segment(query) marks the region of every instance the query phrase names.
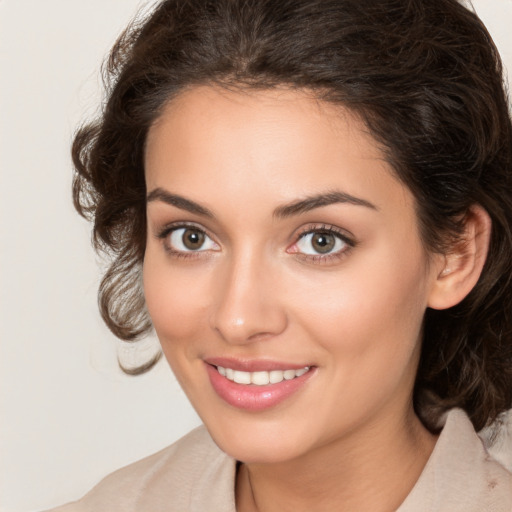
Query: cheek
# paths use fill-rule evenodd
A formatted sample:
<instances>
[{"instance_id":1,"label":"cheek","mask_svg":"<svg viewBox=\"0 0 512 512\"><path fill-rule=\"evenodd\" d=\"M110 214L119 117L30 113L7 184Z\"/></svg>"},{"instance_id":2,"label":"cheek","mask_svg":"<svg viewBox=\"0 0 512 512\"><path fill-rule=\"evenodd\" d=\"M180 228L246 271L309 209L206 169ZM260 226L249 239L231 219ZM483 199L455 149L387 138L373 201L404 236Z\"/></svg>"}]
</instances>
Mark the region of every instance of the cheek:
<instances>
[{"instance_id":1,"label":"cheek","mask_svg":"<svg viewBox=\"0 0 512 512\"><path fill-rule=\"evenodd\" d=\"M408 260L404 258L399 262L390 259L384 252L376 257L359 259L356 264L348 263L342 272L313 281L303 282L299 285L307 294L295 294L295 307L298 312L296 316L302 318L303 326L327 350L344 356L376 361L396 357L400 351L406 359L417 344L426 305L425 280L421 255L415 255ZM300 296L306 296L308 301L300 301Z\"/></svg>"},{"instance_id":2,"label":"cheek","mask_svg":"<svg viewBox=\"0 0 512 512\"><path fill-rule=\"evenodd\" d=\"M143 270L143 276L144 292L148 311L165 353L171 348L196 337L200 331L204 329L206 317L204 301L207 294L204 285L200 286L201 278L195 273L180 270L174 266L164 257L154 255L148 251L145 258Z\"/></svg>"},{"instance_id":3,"label":"cheek","mask_svg":"<svg viewBox=\"0 0 512 512\"><path fill-rule=\"evenodd\" d=\"M377 410L394 397L398 399L409 394L414 382L421 344L420 338L424 307L421 281L417 268L388 268L386 272L367 267L363 273L358 269L354 274L347 272L337 280L333 278L329 284L325 283L309 288L308 303L301 311L302 327L321 349L323 356L319 359L329 383L337 391L325 399L326 416L343 404L343 415L355 422Z\"/></svg>"}]
</instances>

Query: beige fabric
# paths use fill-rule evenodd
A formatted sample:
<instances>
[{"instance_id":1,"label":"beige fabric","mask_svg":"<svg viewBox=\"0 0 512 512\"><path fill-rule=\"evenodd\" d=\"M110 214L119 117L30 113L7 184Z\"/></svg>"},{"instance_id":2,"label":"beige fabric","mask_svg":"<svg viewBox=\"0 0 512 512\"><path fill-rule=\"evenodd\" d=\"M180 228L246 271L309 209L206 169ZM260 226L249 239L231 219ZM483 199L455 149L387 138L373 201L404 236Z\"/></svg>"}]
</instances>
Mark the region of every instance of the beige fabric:
<instances>
[{"instance_id":1,"label":"beige fabric","mask_svg":"<svg viewBox=\"0 0 512 512\"><path fill-rule=\"evenodd\" d=\"M236 463L216 447L204 427L200 427L166 449L109 475L81 500L53 510L53 512L235 512L234 487ZM432 454L418 482L397 512L512 512L512 474L489 455L464 412L460 410L451 410L447 417L445 425Z\"/></svg>"},{"instance_id":2,"label":"beige fabric","mask_svg":"<svg viewBox=\"0 0 512 512\"><path fill-rule=\"evenodd\" d=\"M432 454L418 481L397 512L512 512L512 474L490 456L465 413L455 408L448 414L445 425Z\"/></svg>"}]
</instances>

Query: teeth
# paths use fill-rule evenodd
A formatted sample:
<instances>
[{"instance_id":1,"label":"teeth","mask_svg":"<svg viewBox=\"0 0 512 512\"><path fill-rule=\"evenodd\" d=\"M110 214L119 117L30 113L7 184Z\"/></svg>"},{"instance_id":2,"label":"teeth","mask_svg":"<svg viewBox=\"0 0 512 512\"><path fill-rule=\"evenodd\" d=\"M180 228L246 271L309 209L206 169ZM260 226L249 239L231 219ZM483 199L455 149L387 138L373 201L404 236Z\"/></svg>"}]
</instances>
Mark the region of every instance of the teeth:
<instances>
[{"instance_id":1,"label":"teeth","mask_svg":"<svg viewBox=\"0 0 512 512\"><path fill-rule=\"evenodd\" d=\"M251 384L261 386L280 383L284 380L290 380L303 375L308 372L310 368L309 366L296 370L277 370L269 371L245 372L217 366L217 371L223 376L230 380L240 384Z\"/></svg>"},{"instance_id":2,"label":"teeth","mask_svg":"<svg viewBox=\"0 0 512 512\"><path fill-rule=\"evenodd\" d=\"M284 377L283 372L284 371L277 370L275 371L270 371L269 374L269 382L272 384L278 383L282 381Z\"/></svg>"},{"instance_id":3,"label":"teeth","mask_svg":"<svg viewBox=\"0 0 512 512\"><path fill-rule=\"evenodd\" d=\"M295 370L288 370L284 371L284 379L287 380L291 380L296 377L295 372Z\"/></svg>"},{"instance_id":4,"label":"teeth","mask_svg":"<svg viewBox=\"0 0 512 512\"><path fill-rule=\"evenodd\" d=\"M254 372L249 375L251 375L250 379L252 384L259 385L268 385L270 381L269 372L265 371L261 371L259 372Z\"/></svg>"},{"instance_id":5,"label":"teeth","mask_svg":"<svg viewBox=\"0 0 512 512\"><path fill-rule=\"evenodd\" d=\"M233 377L234 382L241 384L250 384L251 382L251 374L247 372L239 371L234 371L234 379Z\"/></svg>"}]
</instances>

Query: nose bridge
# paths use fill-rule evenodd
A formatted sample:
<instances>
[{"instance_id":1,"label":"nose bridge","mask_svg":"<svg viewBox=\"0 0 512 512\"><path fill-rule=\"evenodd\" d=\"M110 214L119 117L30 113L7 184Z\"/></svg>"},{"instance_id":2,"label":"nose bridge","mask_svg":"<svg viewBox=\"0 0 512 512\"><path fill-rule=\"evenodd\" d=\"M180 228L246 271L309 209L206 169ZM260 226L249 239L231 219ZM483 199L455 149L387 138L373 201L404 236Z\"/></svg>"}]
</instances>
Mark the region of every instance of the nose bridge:
<instances>
[{"instance_id":1,"label":"nose bridge","mask_svg":"<svg viewBox=\"0 0 512 512\"><path fill-rule=\"evenodd\" d=\"M217 288L216 299L212 316L212 327L219 332L226 342L237 344L244 343L281 333L286 325L286 314L272 288L275 270L271 262L258 252L246 247L238 251L234 251L223 263L223 268L219 270L215 286Z\"/></svg>"}]
</instances>

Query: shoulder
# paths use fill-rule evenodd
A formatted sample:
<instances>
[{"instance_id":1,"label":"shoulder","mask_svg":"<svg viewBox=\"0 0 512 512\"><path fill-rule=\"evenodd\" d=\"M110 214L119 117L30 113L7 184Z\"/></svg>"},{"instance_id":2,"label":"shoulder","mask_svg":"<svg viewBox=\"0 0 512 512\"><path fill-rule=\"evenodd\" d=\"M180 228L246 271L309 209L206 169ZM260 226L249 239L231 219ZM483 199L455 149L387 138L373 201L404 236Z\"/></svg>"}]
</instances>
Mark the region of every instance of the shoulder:
<instances>
[{"instance_id":1,"label":"shoulder","mask_svg":"<svg viewBox=\"0 0 512 512\"><path fill-rule=\"evenodd\" d=\"M134 512L185 511L199 510L205 503L217 503L226 511L234 500L234 482L236 462L221 451L214 443L204 426L194 430L170 446L152 455L118 470L104 478L101 482L80 500L52 510L51 512Z\"/></svg>"},{"instance_id":2,"label":"shoulder","mask_svg":"<svg viewBox=\"0 0 512 512\"><path fill-rule=\"evenodd\" d=\"M408 497L397 512L421 512L425 511L448 512L510 512L512 508L512 473L491 454L475 431L467 415L461 409L454 409L448 413L444 427L428 462L420 478Z\"/></svg>"}]
</instances>

